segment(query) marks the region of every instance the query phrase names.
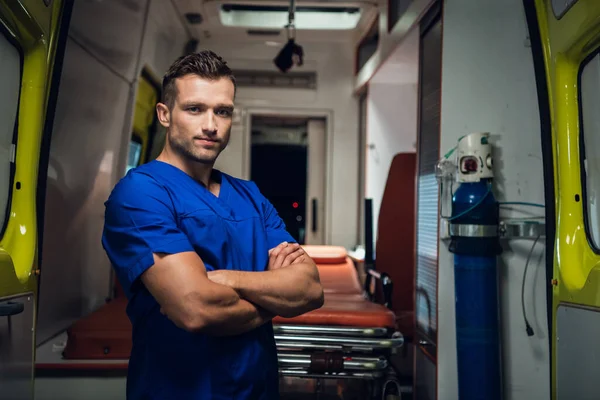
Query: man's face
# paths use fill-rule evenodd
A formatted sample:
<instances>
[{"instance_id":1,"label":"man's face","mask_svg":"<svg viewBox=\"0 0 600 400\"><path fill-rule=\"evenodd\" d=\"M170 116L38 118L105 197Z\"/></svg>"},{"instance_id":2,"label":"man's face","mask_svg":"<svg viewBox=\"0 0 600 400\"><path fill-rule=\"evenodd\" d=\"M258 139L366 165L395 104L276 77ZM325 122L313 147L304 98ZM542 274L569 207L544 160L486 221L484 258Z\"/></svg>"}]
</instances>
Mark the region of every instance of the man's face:
<instances>
[{"instance_id":1,"label":"man's face","mask_svg":"<svg viewBox=\"0 0 600 400\"><path fill-rule=\"evenodd\" d=\"M188 160L212 165L220 153L228 144L232 122L232 117L234 105L234 86L230 79L226 77L215 80L204 79L194 74L190 74L176 79L177 94L170 111L163 107L163 117L160 122L168 128L167 140L171 149ZM166 117L167 124L163 123Z\"/></svg>"}]
</instances>

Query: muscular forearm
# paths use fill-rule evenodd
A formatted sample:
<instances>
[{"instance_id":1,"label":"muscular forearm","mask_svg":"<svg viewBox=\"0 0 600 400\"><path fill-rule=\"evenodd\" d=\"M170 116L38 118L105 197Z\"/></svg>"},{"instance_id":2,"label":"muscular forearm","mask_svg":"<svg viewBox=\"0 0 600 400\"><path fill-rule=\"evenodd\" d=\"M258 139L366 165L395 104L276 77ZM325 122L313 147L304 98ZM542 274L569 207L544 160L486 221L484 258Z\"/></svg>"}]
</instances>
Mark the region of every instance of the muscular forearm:
<instances>
[{"instance_id":1,"label":"muscular forearm","mask_svg":"<svg viewBox=\"0 0 600 400\"><path fill-rule=\"evenodd\" d=\"M272 271L258 272L248 272L224 270L214 271L208 274L218 274L219 276L216 280L232 287L243 298L275 314L285 317L294 317L320 307L323 303L323 292L319 281L318 272L312 263L300 263L284 268L280 268Z\"/></svg>"},{"instance_id":2,"label":"muscular forearm","mask_svg":"<svg viewBox=\"0 0 600 400\"><path fill-rule=\"evenodd\" d=\"M241 298L235 305L218 310L214 310L218 313L202 330L204 333L215 336L232 336L241 334L252 330L271 320L276 315Z\"/></svg>"},{"instance_id":3,"label":"muscular forearm","mask_svg":"<svg viewBox=\"0 0 600 400\"><path fill-rule=\"evenodd\" d=\"M164 307L163 312L179 326L189 331L200 332L216 336L231 336L241 334L256 328L271 320L274 314L242 298L236 291L229 287L211 282L209 286L205 288L203 293L190 293L185 296L186 311L184 315L169 312L169 307Z\"/></svg>"}]
</instances>

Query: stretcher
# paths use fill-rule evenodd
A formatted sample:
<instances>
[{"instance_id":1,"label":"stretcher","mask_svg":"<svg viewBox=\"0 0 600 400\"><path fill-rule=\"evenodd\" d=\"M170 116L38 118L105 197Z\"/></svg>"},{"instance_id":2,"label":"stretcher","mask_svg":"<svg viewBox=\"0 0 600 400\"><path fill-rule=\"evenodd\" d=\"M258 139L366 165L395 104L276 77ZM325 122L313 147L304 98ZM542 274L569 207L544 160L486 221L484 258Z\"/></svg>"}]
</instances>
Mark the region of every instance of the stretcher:
<instances>
[{"instance_id":1,"label":"stretcher","mask_svg":"<svg viewBox=\"0 0 600 400\"><path fill-rule=\"evenodd\" d=\"M314 378L336 378L377 379L385 375L389 367L388 357L397 351L405 342L401 333L395 330L395 314L385 306L371 302L368 298L358 277L357 270L353 262L348 256L345 248L336 246L302 246L317 265L325 295L324 307L293 318L276 317L273 322L279 357L280 374L286 376L302 376Z\"/></svg>"}]
</instances>

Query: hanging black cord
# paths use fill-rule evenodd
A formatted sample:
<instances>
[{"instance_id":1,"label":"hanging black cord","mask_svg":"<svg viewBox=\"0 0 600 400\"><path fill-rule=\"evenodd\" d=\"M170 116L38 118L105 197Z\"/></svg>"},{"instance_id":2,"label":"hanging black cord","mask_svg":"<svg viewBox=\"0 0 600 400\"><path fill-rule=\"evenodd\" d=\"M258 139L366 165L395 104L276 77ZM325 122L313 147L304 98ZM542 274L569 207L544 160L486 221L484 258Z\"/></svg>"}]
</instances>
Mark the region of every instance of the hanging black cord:
<instances>
[{"instance_id":1,"label":"hanging black cord","mask_svg":"<svg viewBox=\"0 0 600 400\"><path fill-rule=\"evenodd\" d=\"M521 295L522 311L524 320L526 327L526 331L529 336L533 336L534 332L527 318L526 314L524 297L525 287L526 276L528 268L535 246L540 238L538 235L534 241L527 257L523 274L522 284L521 291Z\"/></svg>"}]
</instances>

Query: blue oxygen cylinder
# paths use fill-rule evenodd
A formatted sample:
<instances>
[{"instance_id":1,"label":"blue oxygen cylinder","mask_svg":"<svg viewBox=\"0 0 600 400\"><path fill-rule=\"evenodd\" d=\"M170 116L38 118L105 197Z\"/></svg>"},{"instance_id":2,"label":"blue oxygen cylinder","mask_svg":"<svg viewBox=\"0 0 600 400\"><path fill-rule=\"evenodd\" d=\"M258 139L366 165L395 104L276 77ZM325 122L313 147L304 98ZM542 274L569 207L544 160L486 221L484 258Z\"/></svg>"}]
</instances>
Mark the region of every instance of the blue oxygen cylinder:
<instances>
[{"instance_id":1,"label":"blue oxygen cylinder","mask_svg":"<svg viewBox=\"0 0 600 400\"><path fill-rule=\"evenodd\" d=\"M497 257L501 252L497 230L499 222L498 205L491 191L491 179L482 179L477 182L463 182L453 195L451 223L451 241L449 249L454 255L457 358L459 400L500 400L502 396L502 378L499 313Z\"/></svg>"}]
</instances>

